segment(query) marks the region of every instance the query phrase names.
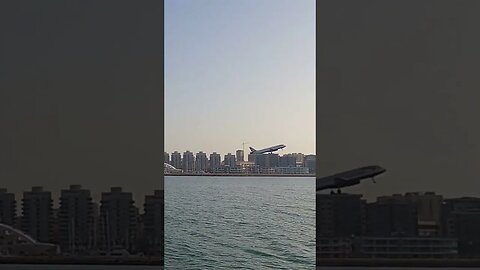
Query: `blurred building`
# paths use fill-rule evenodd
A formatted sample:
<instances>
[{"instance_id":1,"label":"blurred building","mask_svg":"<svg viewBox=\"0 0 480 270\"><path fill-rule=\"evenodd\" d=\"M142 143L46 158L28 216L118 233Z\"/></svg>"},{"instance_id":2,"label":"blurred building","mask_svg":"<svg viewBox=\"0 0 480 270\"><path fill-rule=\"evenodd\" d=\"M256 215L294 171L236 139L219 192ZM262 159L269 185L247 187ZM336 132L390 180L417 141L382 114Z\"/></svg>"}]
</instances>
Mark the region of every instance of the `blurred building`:
<instances>
[{"instance_id":1,"label":"blurred building","mask_svg":"<svg viewBox=\"0 0 480 270\"><path fill-rule=\"evenodd\" d=\"M279 167L297 167L297 158L295 155L291 154L285 154L287 155L280 156L279 159Z\"/></svg>"},{"instance_id":2,"label":"blurred building","mask_svg":"<svg viewBox=\"0 0 480 270\"><path fill-rule=\"evenodd\" d=\"M181 169L182 167L182 160L181 153L178 152L178 151L174 151L171 156L170 165L178 169Z\"/></svg>"},{"instance_id":3,"label":"blurred building","mask_svg":"<svg viewBox=\"0 0 480 270\"><path fill-rule=\"evenodd\" d=\"M208 165L208 159L206 153L205 153L201 151L196 154L195 163L195 171L199 172L203 172L207 171Z\"/></svg>"},{"instance_id":4,"label":"blurred building","mask_svg":"<svg viewBox=\"0 0 480 270\"><path fill-rule=\"evenodd\" d=\"M316 173L316 155L305 155L304 158L304 166L308 168L309 169L309 173L313 173L312 174Z\"/></svg>"},{"instance_id":5,"label":"blurred building","mask_svg":"<svg viewBox=\"0 0 480 270\"><path fill-rule=\"evenodd\" d=\"M113 249L124 249L130 252L135 251L136 236L137 228L137 208L135 207L131 192L125 192L119 187L112 187L110 192L102 192L101 197L99 228L99 240L103 250L111 251Z\"/></svg>"},{"instance_id":6,"label":"blurred building","mask_svg":"<svg viewBox=\"0 0 480 270\"><path fill-rule=\"evenodd\" d=\"M236 158L234 154L228 153L224 158L224 166L231 168L235 168L236 166Z\"/></svg>"},{"instance_id":7,"label":"blurred building","mask_svg":"<svg viewBox=\"0 0 480 270\"><path fill-rule=\"evenodd\" d=\"M145 196L145 201L144 208L145 212L143 216L143 224L144 228L143 232L144 236L144 249L146 254L151 255L163 255L164 245L164 190L155 190L153 195L149 195Z\"/></svg>"},{"instance_id":8,"label":"blurred building","mask_svg":"<svg viewBox=\"0 0 480 270\"><path fill-rule=\"evenodd\" d=\"M415 203L417 206L417 228L419 236L439 236L441 233L441 216L443 197L432 192L420 193L416 192L405 193L405 198L411 202Z\"/></svg>"},{"instance_id":9,"label":"blurred building","mask_svg":"<svg viewBox=\"0 0 480 270\"><path fill-rule=\"evenodd\" d=\"M60 206L58 210L58 234L59 242L62 252L71 254L84 253L89 250L95 249L96 245L95 233L96 227L96 219L91 195L89 190L85 189L82 189L80 185L71 185L69 189L61 191L60 202Z\"/></svg>"},{"instance_id":10,"label":"blurred building","mask_svg":"<svg viewBox=\"0 0 480 270\"><path fill-rule=\"evenodd\" d=\"M170 157L168 153L166 152L164 152L164 163L170 164Z\"/></svg>"},{"instance_id":11,"label":"blurred building","mask_svg":"<svg viewBox=\"0 0 480 270\"><path fill-rule=\"evenodd\" d=\"M195 160L193 153L187 150L183 154L182 164L182 168L184 172L194 172Z\"/></svg>"},{"instance_id":12,"label":"blurred building","mask_svg":"<svg viewBox=\"0 0 480 270\"><path fill-rule=\"evenodd\" d=\"M221 157L219 153L213 152L214 153L210 154L210 158L209 167L212 171L216 169L221 167Z\"/></svg>"},{"instance_id":13,"label":"blurred building","mask_svg":"<svg viewBox=\"0 0 480 270\"><path fill-rule=\"evenodd\" d=\"M366 230L366 200L361 199L362 195L356 194L316 194L316 228L317 238L320 239L326 237L347 237L364 235Z\"/></svg>"},{"instance_id":14,"label":"blurred building","mask_svg":"<svg viewBox=\"0 0 480 270\"><path fill-rule=\"evenodd\" d=\"M464 198L447 199L444 201L443 210L443 223L444 235L447 237L454 237L458 238L459 252L462 256L478 256L480 252L480 198L476 198L462 197Z\"/></svg>"},{"instance_id":15,"label":"blurred building","mask_svg":"<svg viewBox=\"0 0 480 270\"><path fill-rule=\"evenodd\" d=\"M237 163L240 163L245 161L244 156L244 151L242 150L237 150L236 153L236 159Z\"/></svg>"},{"instance_id":16,"label":"blurred building","mask_svg":"<svg viewBox=\"0 0 480 270\"><path fill-rule=\"evenodd\" d=\"M417 208L416 204L399 194L394 194L396 195L378 197L375 203L369 203L367 206L367 234L371 236L380 236L384 237L391 236L408 236L410 237L417 236Z\"/></svg>"},{"instance_id":17,"label":"blurred building","mask_svg":"<svg viewBox=\"0 0 480 270\"><path fill-rule=\"evenodd\" d=\"M48 243L54 241L54 236L53 232L55 219L53 215L53 201L51 197L51 192L43 190L43 187L32 187L31 191L24 192L22 202L22 226L21 224L22 231L29 235L38 242Z\"/></svg>"},{"instance_id":18,"label":"blurred building","mask_svg":"<svg viewBox=\"0 0 480 270\"><path fill-rule=\"evenodd\" d=\"M269 153L268 154L264 154L256 155L255 160L256 165L257 165L261 168L272 168L279 167L279 154Z\"/></svg>"},{"instance_id":19,"label":"blurred building","mask_svg":"<svg viewBox=\"0 0 480 270\"><path fill-rule=\"evenodd\" d=\"M14 225L16 221L16 204L15 195L12 193L7 192L7 189L1 188L0 189L0 224L4 224L12 226L14 226Z\"/></svg>"}]
</instances>

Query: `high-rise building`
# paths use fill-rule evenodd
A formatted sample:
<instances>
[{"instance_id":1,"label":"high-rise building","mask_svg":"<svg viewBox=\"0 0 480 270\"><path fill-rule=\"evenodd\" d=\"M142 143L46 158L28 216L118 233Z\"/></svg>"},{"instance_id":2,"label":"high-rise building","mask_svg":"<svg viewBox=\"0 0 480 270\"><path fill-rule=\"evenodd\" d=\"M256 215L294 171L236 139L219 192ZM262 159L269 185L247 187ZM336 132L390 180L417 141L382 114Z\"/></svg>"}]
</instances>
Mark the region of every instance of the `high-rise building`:
<instances>
[{"instance_id":1,"label":"high-rise building","mask_svg":"<svg viewBox=\"0 0 480 270\"><path fill-rule=\"evenodd\" d=\"M5 224L11 226L15 225L16 213L16 206L15 195L12 193L8 193L7 190L8 189L0 188L0 224Z\"/></svg>"},{"instance_id":2,"label":"high-rise building","mask_svg":"<svg viewBox=\"0 0 480 270\"><path fill-rule=\"evenodd\" d=\"M285 154L287 155L280 156L279 159L279 166L282 167L297 167L297 157L292 154Z\"/></svg>"},{"instance_id":3,"label":"high-rise building","mask_svg":"<svg viewBox=\"0 0 480 270\"><path fill-rule=\"evenodd\" d=\"M164 152L164 163L170 164L170 157L168 153L166 152Z\"/></svg>"},{"instance_id":4,"label":"high-rise building","mask_svg":"<svg viewBox=\"0 0 480 270\"><path fill-rule=\"evenodd\" d=\"M194 172L195 160L193 153L187 150L183 154L182 164L182 168L184 172Z\"/></svg>"},{"instance_id":5,"label":"high-rise building","mask_svg":"<svg viewBox=\"0 0 480 270\"><path fill-rule=\"evenodd\" d=\"M466 256L478 256L480 253L480 229L480 198L463 197L463 198L446 199L444 202L442 211L443 223L443 235L449 237L457 238L458 242L459 254Z\"/></svg>"},{"instance_id":6,"label":"high-rise building","mask_svg":"<svg viewBox=\"0 0 480 270\"><path fill-rule=\"evenodd\" d=\"M289 154L296 157L296 165L299 167L305 167L305 165L304 161L305 155L302 153L293 153Z\"/></svg>"},{"instance_id":7,"label":"high-rise building","mask_svg":"<svg viewBox=\"0 0 480 270\"><path fill-rule=\"evenodd\" d=\"M435 194L434 192L427 192L423 193L406 193L405 198L417 205L417 220L418 236L437 236L441 234L441 215L443 199L443 196Z\"/></svg>"},{"instance_id":8,"label":"high-rise building","mask_svg":"<svg viewBox=\"0 0 480 270\"><path fill-rule=\"evenodd\" d=\"M32 190L23 193L22 214L22 229L24 232L40 242L46 243L53 242L54 237L53 232L54 224L55 220L53 214L52 205L53 207L53 201L51 197L51 192L43 190L43 187L32 187Z\"/></svg>"},{"instance_id":9,"label":"high-rise building","mask_svg":"<svg viewBox=\"0 0 480 270\"><path fill-rule=\"evenodd\" d=\"M100 236L101 246L104 250L110 251L115 248L122 248L131 252L136 250L135 249L137 227L137 208L135 207L131 192L125 192L119 187L112 187L110 192L102 192L101 196L99 236Z\"/></svg>"},{"instance_id":10,"label":"high-rise building","mask_svg":"<svg viewBox=\"0 0 480 270\"><path fill-rule=\"evenodd\" d=\"M155 190L153 195L149 195L145 196L145 202L144 206L145 212L143 217L144 235L144 241L145 253L151 255L163 255L164 237L164 190Z\"/></svg>"},{"instance_id":11,"label":"high-rise building","mask_svg":"<svg viewBox=\"0 0 480 270\"><path fill-rule=\"evenodd\" d=\"M316 194L316 226L317 239L324 237L347 237L364 235L366 230L365 211L366 213L366 201L361 199L362 195L352 194Z\"/></svg>"},{"instance_id":12,"label":"high-rise building","mask_svg":"<svg viewBox=\"0 0 480 270\"><path fill-rule=\"evenodd\" d=\"M177 151L176 151L172 153L171 158L171 162L170 164L174 167L178 169L181 169L182 167L182 160L181 153L180 153Z\"/></svg>"},{"instance_id":13,"label":"high-rise building","mask_svg":"<svg viewBox=\"0 0 480 270\"><path fill-rule=\"evenodd\" d=\"M310 173L314 174L316 171L316 155L305 155L304 158L304 166L308 168Z\"/></svg>"},{"instance_id":14,"label":"high-rise building","mask_svg":"<svg viewBox=\"0 0 480 270\"><path fill-rule=\"evenodd\" d=\"M91 195L89 190L82 189L80 185L71 185L69 189L61 191L60 202L60 206L58 210L58 234L59 242L62 252L74 253L75 254L90 250L96 247L95 230L96 228L94 212L94 206Z\"/></svg>"},{"instance_id":15,"label":"high-rise building","mask_svg":"<svg viewBox=\"0 0 480 270\"><path fill-rule=\"evenodd\" d=\"M213 172L213 170L221 167L221 157L219 153L213 152L214 153L210 154L210 161L209 167Z\"/></svg>"},{"instance_id":16,"label":"high-rise building","mask_svg":"<svg viewBox=\"0 0 480 270\"><path fill-rule=\"evenodd\" d=\"M388 237L392 236L405 237L413 237L417 236L417 207L413 202L406 200L400 193L392 196L385 196L379 197L375 203L369 203L367 206L367 234L371 236Z\"/></svg>"},{"instance_id":17,"label":"high-rise building","mask_svg":"<svg viewBox=\"0 0 480 270\"><path fill-rule=\"evenodd\" d=\"M208 159L206 153L205 153L201 151L196 154L195 163L195 171L200 172L204 172L207 170L208 166Z\"/></svg>"},{"instance_id":18,"label":"high-rise building","mask_svg":"<svg viewBox=\"0 0 480 270\"><path fill-rule=\"evenodd\" d=\"M236 159L235 155L234 155L230 153L229 152L226 156L225 154L224 161L224 166L228 166L228 167L232 168L236 167Z\"/></svg>"},{"instance_id":19,"label":"high-rise building","mask_svg":"<svg viewBox=\"0 0 480 270\"><path fill-rule=\"evenodd\" d=\"M257 165L261 168L272 168L279 167L280 163L279 162L279 154L269 153L267 154L256 155L255 159L256 165Z\"/></svg>"},{"instance_id":20,"label":"high-rise building","mask_svg":"<svg viewBox=\"0 0 480 270\"><path fill-rule=\"evenodd\" d=\"M250 162L256 164L256 156L258 155L254 154L248 154L248 162Z\"/></svg>"},{"instance_id":21,"label":"high-rise building","mask_svg":"<svg viewBox=\"0 0 480 270\"><path fill-rule=\"evenodd\" d=\"M236 161L239 163L246 161L244 159L244 151L242 150L237 150L236 153Z\"/></svg>"}]
</instances>

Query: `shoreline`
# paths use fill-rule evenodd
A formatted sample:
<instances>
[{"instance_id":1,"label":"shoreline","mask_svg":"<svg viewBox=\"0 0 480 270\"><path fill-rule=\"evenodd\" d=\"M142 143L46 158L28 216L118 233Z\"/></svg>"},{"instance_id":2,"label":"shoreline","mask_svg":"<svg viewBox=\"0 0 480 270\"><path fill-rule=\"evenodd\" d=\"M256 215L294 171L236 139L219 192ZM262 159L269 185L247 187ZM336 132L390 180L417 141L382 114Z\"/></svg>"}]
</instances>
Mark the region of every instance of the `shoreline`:
<instances>
[{"instance_id":1,"label":"shoreline","mask_svg":"<svg viewBox=\"0 0 480 270\"><path fill-rule=\"evenodd\" d=\"M0 257L0 265L4 264L21 265L29 265L33 264L40 265L133 265L156 266L164 266L164 261L163 257L109 257L87 256L74 257L62 256L54 256L50 257L40 256L24 256L22 257Z\"/></svg>"},{"instance_id":2,"label":"shoreline","mask_svg":"<svg viewBox=\"0 0 480 270\"><path fill-rule=\"evenodd\" d=\"M314 174L164 174L164 176L189 176L208 177L316 177L316 175Z\"/></svg>"},{"instance_id":3,"label":"shoreline","mask_svg":"<svg viewBox=\"0 0 480 270\"><path fill-rule=\"evenodd\" d=\"M471 259L463 258L443 258L439 259L431 258L420 259L416 258L400 258L396 259L392 258L388 259L378 258L318 258L316 261L316 269L326 267L413 267L444 268L448 267L451 268L459 267L466 268L476 268L480 267L480 258Z\"/></svg>"}]
</instances>

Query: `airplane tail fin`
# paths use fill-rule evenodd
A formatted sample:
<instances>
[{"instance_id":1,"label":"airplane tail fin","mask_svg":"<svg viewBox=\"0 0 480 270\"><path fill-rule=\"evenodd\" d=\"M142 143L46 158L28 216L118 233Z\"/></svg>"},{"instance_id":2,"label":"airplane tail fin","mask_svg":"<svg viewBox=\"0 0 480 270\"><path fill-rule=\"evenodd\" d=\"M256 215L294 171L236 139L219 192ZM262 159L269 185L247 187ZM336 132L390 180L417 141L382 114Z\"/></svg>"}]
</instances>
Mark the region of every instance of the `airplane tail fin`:
<instances>
[{"instance_id":1,"label":"airplane tail fin","mask_svg":"<svg viewBox=\"0 0 480 270\"><path fill-rule=\"evenodd\" d=\"M251 149L251 153L252 153L256 151L257 150L252 147L249 147L250 151Z\"/></svg>"}]
</instances>

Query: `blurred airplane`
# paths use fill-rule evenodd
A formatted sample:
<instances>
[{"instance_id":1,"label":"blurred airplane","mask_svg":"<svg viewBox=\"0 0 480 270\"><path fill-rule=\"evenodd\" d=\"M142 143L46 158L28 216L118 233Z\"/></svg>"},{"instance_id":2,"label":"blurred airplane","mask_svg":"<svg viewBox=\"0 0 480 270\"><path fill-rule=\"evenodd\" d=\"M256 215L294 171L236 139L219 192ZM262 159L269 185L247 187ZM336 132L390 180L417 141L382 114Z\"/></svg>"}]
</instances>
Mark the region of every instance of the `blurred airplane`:
<instances>
[{"instance_id":1,"label":"blurred airplane","mask_svg":"<svg viewBox=\"0 0 480 270\"><path fill-rule=\"evenodd\" d=\"M371 178L374 183L375 183L374 177L383 173L387 170L379 166L366 166L363 167L347 171L329 176L321 178L316 178L316 192L327 189L337 189L337 193L341 193L340 188L345 187L351 186L359 184L361 180Z\"/></svg>"},{"instance_id":2,"label":"blurred airplane","mask_svg":"<svg viewBox=\"0 0 480 270\"><path fill-rule=\"evenodd\" d=\"M281 145L277 145L270 147L258 150L254 149L253 147L249 147L251 151L250 154L253 154L257 155L267 153L271 153L275 151L279 150L286 147L286 145L280 144Z\"/></svg>"}]
</instances>

